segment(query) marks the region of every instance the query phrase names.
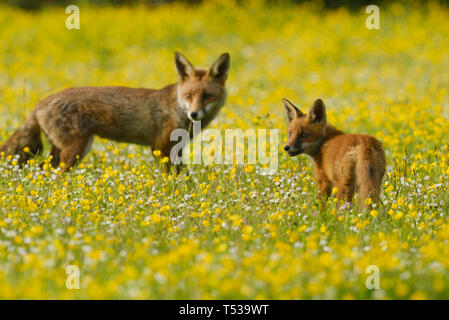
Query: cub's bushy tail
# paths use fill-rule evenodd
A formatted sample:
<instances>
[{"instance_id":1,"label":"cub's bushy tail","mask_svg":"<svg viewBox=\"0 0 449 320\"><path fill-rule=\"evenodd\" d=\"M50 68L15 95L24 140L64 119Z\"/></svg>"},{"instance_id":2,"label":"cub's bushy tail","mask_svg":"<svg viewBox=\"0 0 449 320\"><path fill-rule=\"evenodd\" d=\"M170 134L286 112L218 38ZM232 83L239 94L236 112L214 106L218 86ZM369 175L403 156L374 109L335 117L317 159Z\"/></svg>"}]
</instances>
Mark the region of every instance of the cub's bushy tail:
<instances>
[{"instance_id":1,"label":"cub's bushy tail","mask_svg":"<svg viewBox=\"0 0 449 320\"><path fill-rule=\"evenodd\" d=\"M40 133L41 131L39 124L35 116L33 111L22 125L0 148L0 153L4 152L5 156L10 155L19 155L19 164L24 164L31 157L40 153L43 147ZM25 152L24 149L26 147L30 148L29 152Z\"/></svg>"}]
</instances>

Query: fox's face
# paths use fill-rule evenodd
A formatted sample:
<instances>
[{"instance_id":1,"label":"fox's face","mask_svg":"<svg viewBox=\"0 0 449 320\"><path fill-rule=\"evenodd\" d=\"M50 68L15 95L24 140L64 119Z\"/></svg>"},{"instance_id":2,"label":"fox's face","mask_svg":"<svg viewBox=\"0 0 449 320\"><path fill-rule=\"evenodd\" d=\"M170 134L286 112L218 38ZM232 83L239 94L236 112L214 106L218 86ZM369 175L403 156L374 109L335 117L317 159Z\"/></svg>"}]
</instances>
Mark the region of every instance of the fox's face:
<instances>
[{"instance_id":1,"label":"fox's face","mask_svg":"<svg viewBox=\"0 0 449 320\"><path fill-rule=\"evenodd\" d=\"M193 121L199 121L209 115L214 114L224 105L226 97L225 82L226 81L230 64L230 57L228 53L222 54L212 65L209 70L203 69L195 69L191 63L181 54L177 52L175 54L175 62L179 78L178 93L178 101L180 105L185 111L189 119Z\"/></svg>"},{"instance_id":2,"label":"fox's face","mask_svg":"<svg viewBox=\"0 0 449 320\"><path fill-rule=\"evenodd\" d=\"M288 122L288 132L287 130L288 139L287 144L283 147L289 156L295 156L302 153L305 153L312 156L318 151L325 137L327 121L326 120L326 112L324 104L321 99L317 99L307 114L302 112L289 101L286 99L282 99L287 112Z\"/></svg>"}]
</instances>

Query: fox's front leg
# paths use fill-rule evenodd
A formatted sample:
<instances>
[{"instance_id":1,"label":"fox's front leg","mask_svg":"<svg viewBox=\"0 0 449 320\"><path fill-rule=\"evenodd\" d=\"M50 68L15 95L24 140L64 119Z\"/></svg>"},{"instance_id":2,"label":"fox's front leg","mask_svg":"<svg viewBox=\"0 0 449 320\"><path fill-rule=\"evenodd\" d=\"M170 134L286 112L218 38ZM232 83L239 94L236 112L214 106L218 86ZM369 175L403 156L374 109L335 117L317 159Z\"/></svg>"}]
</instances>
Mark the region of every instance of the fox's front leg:
<instances>
[{"instance_id":1,"label":"fox's front leg","mask_svg":"<svg viewBox=\"0 0 449 320\"><path fill-rule=\"evenodd\" d=\"M182 163L183 149L178 150L178 154L171 154L172 152L172 146L165 148L164 147L161 151L162 158L166 157L169 159L166 163L166 172L169 173L172 165L174 165L175 170L176 174L179 174L185 165Z\"/></svg>"},{"instance_id":2,"label":"fox's front leg","mask_svg":"<svg viewBox=\"0 0 449 320\"><path fill-rule=\"evenodd\" d=\"M177 175L178 174L179 174L185 166L182 162L181 163L175 164L174 165L174 169ZM166 172L169 173L172 165L170 161L169 160L166 164Z\"/></svg>"},{"instance_id":3,"label":"fox's front leg","mask_svg":"<svg viewBox=\"0 0 449 320\"><path fill-rule=\"evenodd\" d=\"M326 200L328 199L331 194L332 190L332 184L331 182L326 176L322 175L316 175L317 183L317 187L319 192L318 195L321 205L321 211L323 211Z\"/></svg>"},{"instance_id":4,"label":"fox's front leg","mask_svg":"<svg viewBox=\"0 0 449 320\"><path fill-rule=\"evenodd\" d=\"M180 158L179 159L179 163L174 164L176 174L178 174L185 168L185 164L183 162L183 149L181 149L178 154Z\"/></svg>"}]
</instances>

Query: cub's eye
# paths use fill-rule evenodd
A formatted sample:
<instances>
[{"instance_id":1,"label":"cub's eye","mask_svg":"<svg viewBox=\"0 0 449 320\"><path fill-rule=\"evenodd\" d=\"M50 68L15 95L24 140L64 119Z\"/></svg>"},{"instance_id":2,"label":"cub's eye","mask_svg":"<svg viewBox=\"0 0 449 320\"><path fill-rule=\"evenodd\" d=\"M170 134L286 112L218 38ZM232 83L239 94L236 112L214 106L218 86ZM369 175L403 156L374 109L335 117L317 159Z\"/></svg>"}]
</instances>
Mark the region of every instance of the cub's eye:
<instances>
[{"instance_id":1,"label":"cub's eye","mask_svg":"<svg viewBox=\"0 0 449 320\"><path fill-rule=\"evenodd\" d=\"M300 135L301 138L307 138L309 134L305 132L302 132Z\"/></svg>"},{"instance_id":2,"label":"cub's eye","mask_svg":"<svg viewBox=\"0 0 449 320\"><path fill-rule=\"evenodd\" d=\"M192 98L192 94L188 93L184 95L186 96L185 97L190 100Z\"/></svg>"},{"instance_id":3,"label":"cub's eye","mask_svg":"<svg viewBox=\"0 0 449 320\"><path fill-rule=\"evenodd\" d=\"M203 98L204 101L206 101L212 98L213 96L212 94L204 93L202 98Z\"/></svg>"},{"instance_id":4,"label":"cub's eye","mask_svg":"<svg viewBox=\"0 0 449 320\"><path fill-rule=\"evenodd\" d=\"M291 136L291 132L289 129L287 133L288 138L292 137Z\"/></svg>"}]
</instances>

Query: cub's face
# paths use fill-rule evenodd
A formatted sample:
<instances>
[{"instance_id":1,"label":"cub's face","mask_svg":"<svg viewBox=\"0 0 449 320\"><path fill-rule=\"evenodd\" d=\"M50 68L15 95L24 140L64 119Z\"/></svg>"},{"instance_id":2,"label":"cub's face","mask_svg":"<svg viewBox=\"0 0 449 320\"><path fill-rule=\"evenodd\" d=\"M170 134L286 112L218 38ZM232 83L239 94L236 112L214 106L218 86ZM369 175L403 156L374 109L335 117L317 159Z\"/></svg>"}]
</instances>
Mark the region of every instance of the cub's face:
<instances>
[{"instance_id":1,"label":"cub's face","mask_svg":"<svg viewBox=\"0 0 449 320\"><path fill-rule=\"evenodd\" d=\"M290 157L305 153L309 155L314 155L318 150L326 134L326 117L325 106L321 99L317 99L308 113L304 114L288 100L284 98L283 102L287 112L288 121L287 134L288 139L284 149Z\"/></svg>"}]
</instances>

